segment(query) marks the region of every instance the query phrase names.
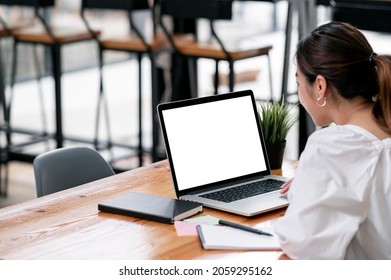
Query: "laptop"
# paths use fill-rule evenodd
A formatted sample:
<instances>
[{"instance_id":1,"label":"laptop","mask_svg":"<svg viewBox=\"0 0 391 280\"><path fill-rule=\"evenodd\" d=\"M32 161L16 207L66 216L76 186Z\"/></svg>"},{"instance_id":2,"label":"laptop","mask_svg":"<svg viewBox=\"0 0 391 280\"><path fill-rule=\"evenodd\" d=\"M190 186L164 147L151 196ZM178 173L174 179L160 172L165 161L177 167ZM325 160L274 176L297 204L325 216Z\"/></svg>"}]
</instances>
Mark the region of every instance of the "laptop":
<instances>
[{"instance_id":1,"label":"laptop","mask_svg":"<svg viewBox=\"0 0 391 280\"><path fill-rule=\"evenodd\" d=\"M163 134L167 157L169 161L173 184L175 188L176 196L180 199L199 202L207 207L246 216L252 216L287 206L289 201L278 192L287 178L271 175L268 159L261 129L259 124L255 99L252 90L242 91L171 102L159 104L157 108L159 119Z\"/></svg>"}]
</instances>

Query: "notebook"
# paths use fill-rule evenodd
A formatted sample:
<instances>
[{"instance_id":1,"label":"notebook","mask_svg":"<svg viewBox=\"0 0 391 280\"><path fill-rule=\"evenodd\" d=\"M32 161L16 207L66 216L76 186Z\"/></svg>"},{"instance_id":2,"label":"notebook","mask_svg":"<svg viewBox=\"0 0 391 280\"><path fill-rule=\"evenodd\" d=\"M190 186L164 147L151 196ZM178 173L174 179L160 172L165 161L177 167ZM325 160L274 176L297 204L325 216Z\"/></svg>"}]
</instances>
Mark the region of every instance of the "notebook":
<instances>
[{"instance_id":1,"label":"notebook","mask_svg":"<svg viewBox=\"0 0 391 280\"><path fill-rule=\"evenodd\" d=\"M196 98L159 104L157 108L168 160L170 165L171 175L176 194L179 199L200 202L206 207L217 209L245 216L251 216L287 206L288 202L286 198L280 195L279 190L286 178L272 175L269 164L264 141L258 120L257 108L253 94L251 90L236 92ZM230 192L239 188L239 199L222 197L220 192ZM256 186L255 191L248 184L257 184L262 181L265 186ZM278 183L272 189L268 190L273 184ZM247 192L250 196L246 197Z\"/></svg>"},{"instance_id":2,"label":"notebook","mask_svg":"<svg viewBox=\"0 0 391 280\"><path fill-rule=\"evenodd\" d=\"M164 197L143 193L131 192L100 203L98 205L98 210L105 212L130 216L132 217L141 218L164 223L172 223L187 218L203 211L202 204L194 202L186 201Z\"/></svg>"},{"instance_id":3,"label":"notebook","mask_svg":"<svg viewBox=\"0 0 391 280\"><path fill-rule=\"evenodd\" d=\"M224 226L202 224L197 226L197 230L202 247L207 250L211 249L220 250L281 250L281 247L279 243L275 234L272 236L267 236L249 232L238 229L228 227ZM262 230L269 232L273 232L271 228L266 228Z\"/></svg>"}]
</instances>

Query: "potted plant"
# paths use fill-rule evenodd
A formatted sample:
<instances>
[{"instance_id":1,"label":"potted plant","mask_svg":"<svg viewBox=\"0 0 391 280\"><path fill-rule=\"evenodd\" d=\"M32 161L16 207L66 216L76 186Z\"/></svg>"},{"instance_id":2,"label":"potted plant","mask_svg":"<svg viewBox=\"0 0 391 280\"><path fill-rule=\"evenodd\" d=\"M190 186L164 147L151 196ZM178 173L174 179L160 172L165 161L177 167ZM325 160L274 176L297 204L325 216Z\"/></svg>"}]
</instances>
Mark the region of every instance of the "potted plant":
<instances>
[{"instance_id":1,"label":"potted plant","mask_svg":"<svg viewBox=\"0 0 391 280\"><path fill-rule=\"evenodd\" d=\"M295 122L295 119L292 111L293 105L286 103L283 98L281 101L274 100L272 101L259 103L258 110L259 121L263 133L271 170L272 169L281 169L283 157L286 144L286 138L289 131Z\"/></svg>"}]
</instances>

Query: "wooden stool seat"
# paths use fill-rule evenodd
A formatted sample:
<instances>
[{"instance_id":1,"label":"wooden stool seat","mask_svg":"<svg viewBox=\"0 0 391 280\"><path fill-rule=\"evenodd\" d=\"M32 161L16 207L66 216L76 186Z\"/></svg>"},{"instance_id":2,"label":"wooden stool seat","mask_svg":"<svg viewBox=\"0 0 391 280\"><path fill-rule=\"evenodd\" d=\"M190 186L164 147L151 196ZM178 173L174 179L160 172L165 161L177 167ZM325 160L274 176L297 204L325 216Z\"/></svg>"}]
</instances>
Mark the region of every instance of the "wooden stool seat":
<instances>
[{"instance_id":1,"label":"wooden stool seat","mask_svg":"<svg viewBox=\"0 0 391 280\"><path fill-rule=\"evenodd\" d=\"M7 22L6 26L1 27L6 30L10 33L13 31L17 30L17 29L30 27L36 25L36 22L32 19L19 19L21 20Z\"/></svg>"},{"instance_id":2,"label":"wooden stool seat","mask_svg":"<svg viewBox=\"0 0 391 280\"><path fill-rule=\"evenodd\" d=\"M8 35L8 34L7 30L3 29L0 28L0 37L4 37Z\"/></svg>"},{"instance_id":3,"label":"wooden stool seat","mask_svg":"<svg viewBox=\"0 0 391 280\"><path fill-rule=\"evenodd\" d=\"M35 43L44 44L53 44L55 43L64 44L76 42L93 39L94 35L97 36L100 34L100 31L95 31L95 35L90 33L87 29L83 28L65 27L50 27L53 34L53 38L43 27L31 27L29 28L20 28L16 29L13 33L14 38L18 41L23 42Z\"/></svg>"},{"instance_id":4,"label":"wooden stool seat","mask_svg":"<svg viewBox=\"0 0 391 280\"><path fill-rule=\"evenodd\" d=\"M188 35L178 35L174 36L174 41L176 44L177 48L183 55L188 56L201 57L205 58L225 60L228 59L227 55L224 51L218 44L208 43L200 43L196 41L195 36ZM259 48L243 49L239 49L241 48L236 46L228 48L227 51L233 60L240 60L263 55L267 55L272 48L272 46L263 46Z\"/></svg>"},{"instance_id":5,"label":"wooden stool seat","mask_svg":"<svg viewBox=\"0 0 391 280\"><path fill-rule=\"evenodd\" d=\"M140 39L139 37L133 34L126 34L128 35L113 37L101 37L99 41L101 45L104 49L109 49L126 51L135 52L147 52L149 51L147 47ZM151 51L156 52L164 48L168 48L169 46L166 38L163 34L156 34L153 38L147 41L148 45Z\"/></svg>"}]
</instances>

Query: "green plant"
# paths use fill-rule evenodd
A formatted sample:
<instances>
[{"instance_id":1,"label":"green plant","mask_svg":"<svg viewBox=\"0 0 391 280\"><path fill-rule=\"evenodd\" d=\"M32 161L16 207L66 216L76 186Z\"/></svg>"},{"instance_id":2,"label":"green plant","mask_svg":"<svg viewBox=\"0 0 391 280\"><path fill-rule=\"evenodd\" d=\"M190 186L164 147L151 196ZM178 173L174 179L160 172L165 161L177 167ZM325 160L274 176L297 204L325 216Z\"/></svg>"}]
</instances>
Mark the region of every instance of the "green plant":
<instances>
[{"instance_id":1,"label":"green plant","mask_svg":"<svg viewBox=\"0 0 391 280\"><path fill-rule=\"evenodd\" d=\"M258 110L258 114L261 127L263 133L265 142L271 144L280 143L286 140L287 135L290 129L293 125L295 123L295 119L292 110L294 106L287 103L286 104L283 98L281 101L274 100L271 102L265 102L259 103Z\"/></svg>"}]
</instances>

